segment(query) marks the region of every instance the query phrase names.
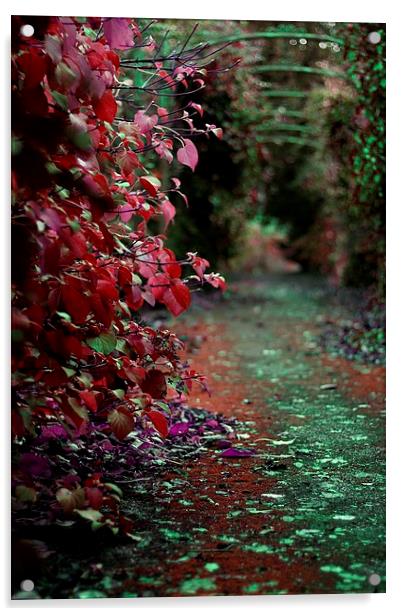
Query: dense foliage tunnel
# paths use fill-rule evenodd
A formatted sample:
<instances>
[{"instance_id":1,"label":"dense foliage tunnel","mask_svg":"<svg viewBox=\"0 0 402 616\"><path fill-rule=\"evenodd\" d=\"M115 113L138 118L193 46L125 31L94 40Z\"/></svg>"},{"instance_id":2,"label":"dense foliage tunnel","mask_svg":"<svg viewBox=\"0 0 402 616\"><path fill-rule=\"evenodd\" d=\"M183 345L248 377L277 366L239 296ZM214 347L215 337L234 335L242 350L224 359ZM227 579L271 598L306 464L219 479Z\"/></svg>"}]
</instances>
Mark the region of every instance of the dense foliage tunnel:
<instances>
[{"instance_id":1,"label":"dense foliage tunnel","mask_svg":"<svg viewBox=\"0 0 402 616\"><path fill-rule=\"evenodd\" d=\"M14 16L12 22L12 576L12 598L23 599L369 592L385 592L385 460L384 456L385 312L385 24L375 23L208 21L104 17Z\"/></svg>"}]
</instances>

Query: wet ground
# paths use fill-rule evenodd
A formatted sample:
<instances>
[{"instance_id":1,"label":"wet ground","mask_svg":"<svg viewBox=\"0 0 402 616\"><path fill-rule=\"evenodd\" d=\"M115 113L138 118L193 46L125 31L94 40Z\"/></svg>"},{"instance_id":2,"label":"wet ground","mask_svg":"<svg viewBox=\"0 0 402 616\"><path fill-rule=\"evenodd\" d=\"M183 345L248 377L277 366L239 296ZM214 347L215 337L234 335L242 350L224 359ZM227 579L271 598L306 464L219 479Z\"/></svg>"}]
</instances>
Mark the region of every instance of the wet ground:
<instances>
[{"instance_id":1,"label":"wet ground","mask_svg":"<svg viewBox=\"0 0 402 616\"><path fill-rule=\"evenodd\" d=\"M177 322L176 329L189 340L193 367L208 375L213 397L194 391L190 404L237 417L241 422L239 433L242 447L255 451L251 457L226 457L205 447L196 463L175 464L156 481L133 485L125 509L139 521L134 543L92 546L77 564L64 553L38 589L41 597L106 597L371 592L385 592L385 452L384 367L360 364L322 352L316 342L325 318L347 317L347 307L338 305L324 283L304 276L287 276L235 282L225 301L199 303Z\"/></svg>"}]
</instances>

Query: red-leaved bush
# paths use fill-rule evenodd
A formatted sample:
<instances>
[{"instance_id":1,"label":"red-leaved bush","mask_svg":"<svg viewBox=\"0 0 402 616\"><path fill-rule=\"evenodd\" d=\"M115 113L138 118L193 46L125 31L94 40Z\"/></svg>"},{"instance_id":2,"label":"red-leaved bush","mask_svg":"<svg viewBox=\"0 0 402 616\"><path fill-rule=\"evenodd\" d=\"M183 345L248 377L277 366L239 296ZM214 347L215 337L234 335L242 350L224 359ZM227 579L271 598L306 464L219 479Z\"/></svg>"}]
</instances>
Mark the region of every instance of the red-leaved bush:
<instances>
[{"instance_id":1,"label":"red-leaved bush","mask_svg":"<svg viewBox=\"0 0 402 616\"><path fill-rule=\"evenodd\" d=\"M168 70L152 37L145 38L134 20L115 18L16 17L13 24L12 49L12 212L13 270L12 274L13 390L12 434L15 445L13 479L17 508L35 504L45 495L56 516L76 512L95 526L104 524L130 532L129 522L118 513L119 489L102 478L103 461L117 443L135 430L152 428L165 438L169 432L171 401L181 401L195 375L178 356L183 344L168 329L154 329L141 322L137 314L144 305L162 304L176 317L191 305L190 287L207 282L222 289L225 283L219 275L204 273L209 263L193 252L180 261L165 245L165 235L176 213L169 196L180 191L180 180L158 171L157 158L168 166L174 160L195 170L199 156L191 137L193 133L214 132L216 127L193 131L191 115L201 111L192 106L159 107L158 97L169 94L174 105L178 85L189 90L203 87L204 68L198 67L193 49L170 57ZM58 470L48 455L49 442L64 446ZM34 27L33 37L25 37L21 28L27 22ZM153 227L164 233L150 233L150 219L158 221ZM93 461L83 462L90 449ZM154 160L152 174L146 160ZM74 456L77 449L81 452L79 461Z\"/></svg>"}]
</instances>

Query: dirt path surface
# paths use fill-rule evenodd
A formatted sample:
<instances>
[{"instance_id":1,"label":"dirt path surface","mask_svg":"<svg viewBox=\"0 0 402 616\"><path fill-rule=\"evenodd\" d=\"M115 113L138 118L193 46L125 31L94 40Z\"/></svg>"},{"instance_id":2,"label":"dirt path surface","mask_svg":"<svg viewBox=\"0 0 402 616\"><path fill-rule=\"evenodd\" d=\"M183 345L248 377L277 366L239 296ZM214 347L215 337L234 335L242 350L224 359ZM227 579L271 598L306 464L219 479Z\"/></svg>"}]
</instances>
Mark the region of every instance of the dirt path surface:
<instances>
[{"instance_id":1,"label":"dirt path surface","mask_svg":"<svg viewBox=\"0 0 402 616\"><path fill-rule=\"evenodd\" d=\"M190 404L236 417L242 422L239 436L243 447L255 450L255 456L240 458L224 458L215 450L202 451L198 462L177 466L154 485L134 487L127 510L140 519L137 542L97 551L74 576L71 571L54 584L53 596L93 597L98 596L151 596L371 592L385 591L385 537L384 368L354 363L322 353L314 342L321 320L339 311L324 286L301 276L238 282L226 300L214 305L197 306L176 325L179 333L190 338L191 360L194 368L208 374L213 396L193 392Z\"/></svg>"}]
</instances>

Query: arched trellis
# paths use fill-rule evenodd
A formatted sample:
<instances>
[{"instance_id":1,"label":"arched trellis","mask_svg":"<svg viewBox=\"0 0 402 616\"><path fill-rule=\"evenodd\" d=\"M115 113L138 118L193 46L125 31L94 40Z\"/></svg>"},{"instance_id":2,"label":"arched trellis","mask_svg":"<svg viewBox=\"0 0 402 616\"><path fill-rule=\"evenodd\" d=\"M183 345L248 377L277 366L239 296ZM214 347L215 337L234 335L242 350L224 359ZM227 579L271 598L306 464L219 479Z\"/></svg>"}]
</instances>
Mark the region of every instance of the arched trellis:
<instances>
[{"instance_id":1,"label":"arched trellis","mask_svg":"<svg viewBox=\"0 0 402 616\"><path fill-rule=\"evenodd\" d=\"M340 46L344 45L344 40L341 38L326 34L306 32L290 32L277 30L275 31L259 31L252 33L248 33L240 35L234 35L210 41L210 45L223 45L227 43L240 42L251 40L278 39L296 39L317 40L321 42L330 42Z\"/></svg>"},{"instance_id":2,"label":"arched trellis","mask_svg":"<svg viewBox=\"0 0 402 616\"><path fill-rule=\"evenodd\" d=\"M308 92L304 91L286 90L261 90L261 94L266 97L273 98L304 98L308 96Z\"/></svg>"},{"instance_id":3,"label":"arched trellis","mask_svg":"<svg viewBox=\"0 0 402 616\"><path fill-rule=\"evenodd\" d=\"M272 143L276 145L284 145L288 144L295 145L310 147L314 149L317 145L316 141L310 140L304 138L291 135L284 136L280 135L271 134L266 136L256 136L256 142L263 145L263 144Z\"/></svg>"},{"instance_id":4,"label":"arched trellis","mask_svg":"<svg viewBox=\"0 0 402 616\"><path fill-rule=\"evenodd\" d=\"M251 122L258 121L263 119L268 116L274 117L277 116L284 116L298 118L305 118L306 115L303 111L290 109L289 110L285 107L278 107L278 108L262 112L250 113L248 117ZM241 117L242 114L238 112L234 112L232 115L234 118Z\"/></svg>"},{"instance_id":5,"label":"arched trellis","mask_svg":"<svg viewBox=\"0 0 402 616\"><path fill-rule=\"evenodd\" d=\"M313 128L307 125L296 124L271 121L260 125L255 128L256 133L263 132L268 132L272 130L288 131L291 132L293 131L303 133L307 133L312 134L316 132Z\"/></svg>"},{"instance_id":6,"label":"arched trellis","mask_svg":"<svg viewBox=\"0 0 402 616\"><path fill-rule=\"evenodd\" d=\"M314 67L299 65L275 64L270 65L252 66L254 73L287 72L300 73L312 75L312 74L327 77L332 77L340 79L349 79L346 75L340 71L336 71L324 68ZM248 69L251 68L251 64L240 68Z\"/></svg>"},{"instance_id":7,"label":"arched trellis","mask_svg":"<svg viewBox=\"0 0 402 616\"><path fill-rule=\"evenodd\" d=\"M212 41L211 45L223 45L240 42L277 39L307 41L315 41L327 43L341 47L345 44L342 38L323 33L315 33L302 31L292 32L276 30L274 31L260 31L224 37ZM251 64L238 66L238 70L248 70L252 68L253 72L259 74L292 73L317 76L325 78L347 80L348 76L343 72L323 67L284 63L259 65ZM307 90L276 90L262 89L261 94L264 98L281 99L306 99L309 93ZM305 119L305 114L299 109L286 109L282 112L278 109L272 109L267 113L262 112L257 119L262 119L274 116L281 116L285 118L296 118ZM310 129L304 124L299 124L284 122L266 124L265 130L275 129L298 132L305 133ZM287 139L283 142L301 144L299 138L295 137L296 141Z\"/></svg>"}]
</instances>

